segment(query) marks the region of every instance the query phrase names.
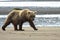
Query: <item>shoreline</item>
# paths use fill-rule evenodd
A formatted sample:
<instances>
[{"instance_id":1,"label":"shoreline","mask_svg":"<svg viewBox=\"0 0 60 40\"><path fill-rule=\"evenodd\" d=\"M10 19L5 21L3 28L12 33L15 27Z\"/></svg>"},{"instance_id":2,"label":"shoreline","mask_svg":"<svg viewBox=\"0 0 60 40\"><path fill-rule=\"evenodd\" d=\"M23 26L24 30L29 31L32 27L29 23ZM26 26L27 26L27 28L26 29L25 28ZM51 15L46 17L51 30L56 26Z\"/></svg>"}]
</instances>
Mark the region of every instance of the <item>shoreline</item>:
<instances>
[{"instance_id":1,"label":"shoreline","mask_svg":"<svg viewBox=\"0 0 60 40\"><path fill-rule=\"evenodd\" d=\"M57 27L55 28L56 27L52 28L42 27L39 27L37 31L35 31L30 27L24 27L26 28L23 27L24 30L25 28L25 31L14 31L13 26L12 28L8 28L7 26L6 31L3 31L0 26L0 40L60 40L60 27Z\"/></svg>"}]
</instances>

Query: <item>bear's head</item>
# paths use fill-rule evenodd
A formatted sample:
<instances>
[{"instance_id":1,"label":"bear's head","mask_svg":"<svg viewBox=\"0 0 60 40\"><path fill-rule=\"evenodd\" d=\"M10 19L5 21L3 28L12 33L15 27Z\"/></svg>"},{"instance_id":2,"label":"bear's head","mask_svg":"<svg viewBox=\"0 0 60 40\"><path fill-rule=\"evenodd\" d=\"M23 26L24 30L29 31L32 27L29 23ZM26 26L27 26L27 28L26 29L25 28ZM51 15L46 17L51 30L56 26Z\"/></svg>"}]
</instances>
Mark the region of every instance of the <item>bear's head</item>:
<instances>
[{"instance_id":1,"label":"bear's head","mask_svg":"<svg viewBox=\"0 0 60 40\"><path fill-rule=\"evenodd\" d=\"M33 11L28 11L27 14L28 20L34 20L35 16L35 13L37 12Z\"/></svg>"},{"instance_id":2,"label":"bear's head","mask_svg":"<svg viewBox=\"0 0 60 40\"><path fill-rule=\"evenodd\" d=\"M28 9L24 9L22 13L22 17L24 14L24 17L28 20L32 20L33 21L35 17L36 11L32 11Z\"/></svg>"}]
</instances>

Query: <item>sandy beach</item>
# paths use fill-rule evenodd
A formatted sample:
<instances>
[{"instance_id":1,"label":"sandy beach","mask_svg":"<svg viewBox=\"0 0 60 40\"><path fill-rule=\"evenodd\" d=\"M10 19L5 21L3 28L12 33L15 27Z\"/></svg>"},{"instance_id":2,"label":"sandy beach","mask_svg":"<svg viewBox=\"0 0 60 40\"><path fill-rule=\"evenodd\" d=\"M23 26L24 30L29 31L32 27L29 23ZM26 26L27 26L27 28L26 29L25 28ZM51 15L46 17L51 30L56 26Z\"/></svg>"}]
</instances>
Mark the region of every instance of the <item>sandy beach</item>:
<instances>
[{"instance_id":1,"label":"sandy beach","mask_svg":"<svg viewBox=\"0 0 60 40\"><path fill-rule=\"evenodd\" d=\"M40 27L39 26L38 31L34 31L31 27L22 28L26 30L24 31L14 31L14 29L12 28L8 28L7 26L6 31L3 31L0 27L0 40L60 40L60 28L58 27L53 27L55 28L51 27Z\"/></svg>"}]
</instances>

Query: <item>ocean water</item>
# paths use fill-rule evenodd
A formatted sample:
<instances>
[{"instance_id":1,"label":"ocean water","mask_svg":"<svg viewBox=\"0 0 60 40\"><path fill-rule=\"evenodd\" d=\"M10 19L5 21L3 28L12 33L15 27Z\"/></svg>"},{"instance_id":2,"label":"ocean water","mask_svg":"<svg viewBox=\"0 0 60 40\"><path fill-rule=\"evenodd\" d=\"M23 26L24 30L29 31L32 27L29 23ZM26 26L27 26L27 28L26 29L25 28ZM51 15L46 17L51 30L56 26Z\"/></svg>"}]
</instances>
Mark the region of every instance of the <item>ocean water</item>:
<instances>
[{"instance_id":1,"label":"ocean water","mask_svg":"<svg viewBox=\"0 0 60 40\"><path fill-rule=\"evenodd\" d=\"M54 17L56 16L44 16L38 15L40 16L37 16L33 22L34 22L35 26L40 27L50 27L54 26L55 28L55 26L60 27L60 17L58 16ZM0 16L0 27L2 27L2 25L3 25L6 18L6 16L2 16L4 17ZM23 27L29 27L30 26L28 22L27 22L23 24ZM7 26L9 27L13 27L13 25L11 24L9 25Z\"/></svg>"}]
</instances>

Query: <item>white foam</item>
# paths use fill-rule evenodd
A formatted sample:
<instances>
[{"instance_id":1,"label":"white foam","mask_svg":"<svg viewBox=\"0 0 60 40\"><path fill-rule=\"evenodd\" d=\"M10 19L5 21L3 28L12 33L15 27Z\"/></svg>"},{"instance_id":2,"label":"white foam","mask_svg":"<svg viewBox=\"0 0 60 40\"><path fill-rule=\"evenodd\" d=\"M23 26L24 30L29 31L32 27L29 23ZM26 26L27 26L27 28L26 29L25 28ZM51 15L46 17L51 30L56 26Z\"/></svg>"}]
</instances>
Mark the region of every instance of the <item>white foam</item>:
<instances>
[{"instance_id":1,"label":"white foam","mask_svg":"<svg viewBox=\"0 0 60 40\"><path fill-rule=\"evenodd\" d=\"M56 2L56 1L51 1L51 2L50 1L44 1L42 2L42 1L41 2L0 2L0 7L16 7L17 6L17 7L25 7L28 6L29 7L29 6L37 6L37 7L60 7L60 1L58 1ZM7 1L7 0L0 0L0 1ZM10 1L12 1L10 0ZM9 1L9 0L8 1Z\"/></svg>"},{"instance_id":2,"label":"white foam","mask_svg":"<svg viewBox=\"0 0 60 40\"><path fill-rule=\"evenodd\" d=\"M60 15L58 14L54 15L56 14L52 15L36 15L36 17L60 17Z\"/></svg>"},{"instance_id":3,"label":"white foam","mask_svg":"<svg viewBox=\"0 0 60 40\"><path fill-rule=\"evenodd\" d=\"M6 18L8 16L6 15L0 15L0 18Z\"/></svg>"},{"instance_id":4,"label":"white foam","mask_svg":"<svg viewBox=\"0 0 60 40\"><path fill-rule=\"evenodd\" d=\"M55 14L57 15L36 15L36 17L60 17L60 14ZM6 18L8 16L6 15L0 15L0 18Z\"/></svg>"},{"instance_id":5,"label":"white foam","mask_svg":"<svg viewBox=\"0 0 60 40\"><path fill-rule=\"evenodd\" d=\"M36 15L36 17L60 17L60 15L58 14L56 15ZM60 25L52 25L48 24L50 25L35 25L38 27L50 27L55 26L56 28L56 26L60 27ZM6 15L0 15L0 18L6 18L8 16ZM25 27L29 27L29 25L22 25Z\"/></svg>"}]
</instances>

